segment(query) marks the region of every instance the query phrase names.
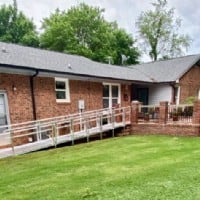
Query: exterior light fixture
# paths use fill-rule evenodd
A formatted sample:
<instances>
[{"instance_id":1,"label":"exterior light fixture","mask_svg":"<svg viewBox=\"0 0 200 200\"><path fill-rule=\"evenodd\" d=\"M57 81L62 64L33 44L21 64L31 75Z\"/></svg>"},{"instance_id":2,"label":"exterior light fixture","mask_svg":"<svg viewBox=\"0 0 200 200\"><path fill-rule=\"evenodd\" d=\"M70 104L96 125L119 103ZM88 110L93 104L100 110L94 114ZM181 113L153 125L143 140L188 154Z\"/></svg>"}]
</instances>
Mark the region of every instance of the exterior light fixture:
<instances>
[{"instance_id":1,"label":"exterior light fixture","mask_svg":"<svg viewBox=\"0 0 200 200\"><path fill-rule=\"evenodd\" d=\"M17 89L15 85L13 84L12 86L12 90L15 92Z\"/></svg>"}]
</instances>

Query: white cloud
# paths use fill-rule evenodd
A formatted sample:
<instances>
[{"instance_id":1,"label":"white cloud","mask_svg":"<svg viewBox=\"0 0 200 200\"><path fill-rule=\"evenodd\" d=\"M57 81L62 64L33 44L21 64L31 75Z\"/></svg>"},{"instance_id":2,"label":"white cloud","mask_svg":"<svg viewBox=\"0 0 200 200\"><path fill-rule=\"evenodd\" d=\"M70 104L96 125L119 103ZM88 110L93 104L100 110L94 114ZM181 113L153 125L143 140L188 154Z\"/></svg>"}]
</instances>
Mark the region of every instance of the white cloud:
<instances>
[{"instance_id":1,"label":"white cloud","mask_svg":"<svg viewBox=\"0 0 200 200\"><path fill-rule=\"evenodd\" d=\"M120 27L124 28L130 33L135 34L135 22L137 18L141 12L151 8L151 2L154 0L42 0L38 1L34 0L17 0L19 10L22 10L29 18L33 18L37 26L40 27L42 19L49 16L57 8L64 10L69 8L74 5L76 5L81 2L84 2L90 5L105 8L105 18L110 21L117 21ZM199 49L200 41L199 36L200 28L199 24L200 14L200 10L198 9L200 6L200 0L168 0L169 4L169 7L173 7L176 9L176 13L182 20L182 33L190 34L193 40L193 43L187 54L200 53L200 47ZM0 0L0 5L5 4L12 4L13 0Z\"/></svg>"}]
</instances>

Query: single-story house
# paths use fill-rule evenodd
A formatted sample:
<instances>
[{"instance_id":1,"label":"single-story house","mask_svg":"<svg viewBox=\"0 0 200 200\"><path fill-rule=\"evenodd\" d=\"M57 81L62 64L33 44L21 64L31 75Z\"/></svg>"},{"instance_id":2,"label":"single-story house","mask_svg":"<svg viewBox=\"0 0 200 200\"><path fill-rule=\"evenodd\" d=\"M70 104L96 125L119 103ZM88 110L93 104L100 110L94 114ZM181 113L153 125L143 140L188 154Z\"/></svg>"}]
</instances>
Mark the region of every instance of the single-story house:
<instances>
[{"instance_id":1,"label":"single-story house","mask_svg":"<svg viewBox=\"0 0 200 200\"><path fill-rule=\"evenodd\" d=\"M192 55L190 56L186 56L173 59L147 63L131 66L135 70L137 70L149 77L152 81L146 84L134 84L132 87L132 99L136 99L140 101L144 104L157 104L161 101L166 101L178 104L186 102L187 98L192 96L200 98L200 55Z\"/></svg>"},{"instance_id":2,"label":"single-story house","mask_svg":"<svg viewBox=\"0 0 200 200\"><path fill-rule=\"evenodd\" d=\"M200 55L188 56L165 61L161 61L127 67L116 66L95 62L82 56L72 55L18 45L0 42L0 125L5 125L11 123L16 123L68 114L78 112L84 110L94 110L108 107L112 107L119 103L122 106L128 106L132 100L136 99L141 101L145 104L156 104L160 101L168 101L172 103L177 103L182 102L189 96L195 96L200 95L200 69L199 65Z\"/></svg>"}]
</instances>

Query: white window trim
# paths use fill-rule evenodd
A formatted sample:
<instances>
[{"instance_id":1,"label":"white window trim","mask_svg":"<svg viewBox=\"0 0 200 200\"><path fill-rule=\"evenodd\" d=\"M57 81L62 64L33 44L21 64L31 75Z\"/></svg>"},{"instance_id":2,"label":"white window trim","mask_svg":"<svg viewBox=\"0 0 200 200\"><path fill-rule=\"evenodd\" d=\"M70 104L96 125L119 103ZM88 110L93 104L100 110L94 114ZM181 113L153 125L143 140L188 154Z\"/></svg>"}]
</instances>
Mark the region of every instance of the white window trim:
<instances>
[{"instance_id":1,"label":"white window trim","mask_svg":"<svg viewBox=\"0 0 200 200\"><path fill-rule=\"evenodd\" d=\"M10 120L9 107L8 102L7 93L1 90L0 89L0 94L3 94L4 95L5 105L6 115L7 121L7 125L10 125Z\"/></svg>"},{"instance_id":2,"label":"white window trim","mask_svg":"<svg viewBox=\"0 0 200 200\"><path fill-rule=\"evenodd\" d=\"M107 108L111 108L112 102L112 93L111 86L118 86L119 90L118 93L119 91L119 95L117 101L118 104L121 104L121 84L115 83L113 83L103 82L103 85L108 85L109 87L109 98L108 96L109 100L109 107ZM103 97L103 99L106 98L108 97ZM115 96L114 98L116 98Z\"/></svg>"},{"instance_id":3,"label":"white window trim","mask_svg":"<svg viewBox=\"0 0 200 200\"><path fill-rule=\"evenodd\" d=\"M55 81L55 93L57 91L56 86L56 81L60 81L65 82L65 85L66 89L61 91L65 91L66 97L65 99L57 99L56 97L56 102L61 103L70 103L70 91L69 84L69 80L65 78L57 78L56 76Z\"/></svg>"},{"instance_id":4,"label":"white window trim","mask_svg":"<svg viewBox=\"0 0 200 200\"><path fill-rule=\"evenodd\" d=\"M7 96L7 93L1 90L0 89L0 94L4 95L4 98L3 96L5 103L4 101L5 105L5 109L7 121L7 124L4 126L6 126L10 125L10 121L9 108ZM0 145L6 145L11 144L11 139L10 135L6 134L2 129L1 131L3 131L1 134L0 132ZM7 129L6 127L5 129Z\"/></svg>"}]
</instances>

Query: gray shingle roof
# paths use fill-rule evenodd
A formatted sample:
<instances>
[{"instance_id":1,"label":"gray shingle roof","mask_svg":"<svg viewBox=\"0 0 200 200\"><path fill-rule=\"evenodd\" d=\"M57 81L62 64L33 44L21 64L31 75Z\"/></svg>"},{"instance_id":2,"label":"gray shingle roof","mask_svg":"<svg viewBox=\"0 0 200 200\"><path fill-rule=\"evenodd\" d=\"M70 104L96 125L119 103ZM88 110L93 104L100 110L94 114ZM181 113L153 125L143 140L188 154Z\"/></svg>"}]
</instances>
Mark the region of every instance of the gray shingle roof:
<instances>
[{"instance_id":1,"label":"gray shingle roof","mask_svg":"<svg viewBox=\"0 0 200 200\"><path fill-rule=\"evenodd\" d=\"M71 74L77 76L96 77L102 79L106 78L111 79L131 81L150 82L173 82L177 80L195 64L200 59L200 55L195 55L182 57L174 59L143 64L135 65L128 67L124 67L106 64L95 62L87 58L80 56L61 53L29 47L19 45L0 42L0 65L17 66L21 66L25 67L29 69L35 69L44 70L52 72L56 72L66 74Z\"/></svg>"},{"instance_id":2,"label":"gray shingle roof","mask_svg":"<svg viewBox=\"0 0 200 200\"><path fill-rule=\"evenodd\" d=\"M177 80L183 76L188 70L200 60L200 54L196 55L193 55L172 59L161 61L154 62L141 64L130 66L134 69L136 69L143 73L144 73L148 76L153 78L155 82L173 82Z\"/></svg>"},{"instance_id":3,"label":"gray shingle roof","mask_svg":"<svg viewBox=\"0 0 200 200\"><path fill-rule=\"evenodd\" d=\"M88 76L92 76L100 78L108 78L115 79L133 81L131 80L148 82L151 81L149 77L138 71L133 69L124 67L116 66L95 62L87 58L81 56L65 54L52 51L44 50L28 47L0 42L0 64L5 64L9 65L22 66L37 69L48 70L63 73L68 73L73 74L79 76L83 75ZM6 53L1 50L6 49Z\"/></svg>"}]
</instances>

